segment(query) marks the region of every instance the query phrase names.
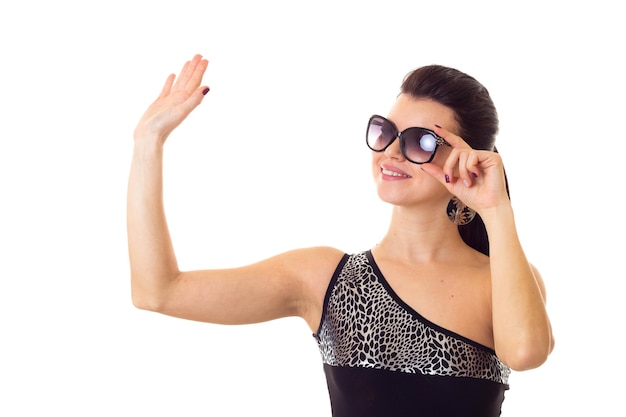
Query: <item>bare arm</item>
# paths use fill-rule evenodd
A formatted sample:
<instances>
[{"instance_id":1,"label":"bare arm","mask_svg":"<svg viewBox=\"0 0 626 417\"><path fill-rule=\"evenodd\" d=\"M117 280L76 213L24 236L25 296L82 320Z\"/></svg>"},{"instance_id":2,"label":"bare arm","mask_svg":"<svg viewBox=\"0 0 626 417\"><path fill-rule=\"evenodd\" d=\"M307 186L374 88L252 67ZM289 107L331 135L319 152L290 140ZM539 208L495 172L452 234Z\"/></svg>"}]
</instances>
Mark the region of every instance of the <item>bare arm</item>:
<instances>
[{"instance_id":1,"label":"bare arm","mask_svg":"<svg viewBox=\"0 0 626 417\"><path fill-rule=\"evenodd\" d=\"M550 322L546 308L546 300L544 284L536 269L528 262L518 237L511 204L506 192L503 165L500 156L493 152L472 150L461 138L442 128L436 129L454 148L442 168L432 164L424 164L423 169L439 180L449 191L478 212L485 223L489 239L490 255L492 306L492 324L495 350L499 358L514 370L532 369L543 364L553 349L554 341Z\"/></svg>"},{"instance_id":2,"label":"bare arm","mask_svg":"<svg viewBox=\"0 0 626 417\"><path fill-rule=\"evenodd\" d=\"M163 204L162 180L163 146L168 136L189 114L202 101L204 89L200 90L200 83L208 62L197 55L192 61L186 63L176 83L174 73L168 77L160 95L148 109L139 122L134 133L134 150L129 179L127 201L127 221L132 297L137 306L157 309L159 301L168 290L172 280L180 273L167 226Z\"/></svg>"},{"instance_id":3,"label":"bare arm","mask_svg":"<svg viewBox=\"0 0 626 417\"><path fill-rule=\"evenodd\" d=\"M160 95L140 120L134 135L135 144L129 179L127 203L127 221L132 298L137 307L193 320L230 324L249 323L296 315L304 317L313 329L319 316L325 287L341 255L339 251L329 248L313 248L293 251L241 268L184 272L179 270L167 224L163 202L163 185L162 172L164 143L171 132L201 103L207 88L199 86L208 63L199 56L186 63L177 80L173 74L169 76Z\"/></svg>"},{"instance_id":4,"label":"bare arm","mask_svg":"<svg viewBox=\"0 0 626 417\"><path fill-rule=\"evenodd\" d=\"M501 359L512 368L518 370L532 369L541 365L552 351L554 343L551 327L546 308L546 297L544 284L537 270L527 260L517 235L511 205L505 205L480 214L487 228L490 244L490 255L492 290L492 307L495 349Z\"/></svg>"}]
</instances>

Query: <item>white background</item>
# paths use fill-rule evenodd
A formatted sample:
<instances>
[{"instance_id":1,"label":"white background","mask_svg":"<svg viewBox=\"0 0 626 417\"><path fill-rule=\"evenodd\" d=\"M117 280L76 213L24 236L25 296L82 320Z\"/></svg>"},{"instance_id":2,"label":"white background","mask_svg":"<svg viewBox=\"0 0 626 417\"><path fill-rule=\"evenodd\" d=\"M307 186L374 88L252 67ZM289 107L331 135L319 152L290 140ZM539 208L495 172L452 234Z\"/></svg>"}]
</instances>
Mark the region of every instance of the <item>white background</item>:
<instances>
[{"instance_id":1,"label":"white background","mask_svg":"<svg viewBox=\"0 0 626 417\"><path fill-rule=\"evenodd\" d=\"M388 207L377 201L369 172L369 154L363 139L366 119L373 113L387 113L405 74L417 66L435 63L456 67L476 77L489 88L502 118L498 147L505 160L519 229L528 257L544 274L557 346L546 365L536 370L512 374L503 416L623 415L621 381L625 371L621 341L623 329L624 177L623 168L625 69L623 15L614 2L362 1L251 1L94 2L34 0L0 5L1 70L0 77L0 416L123 416L330 416L328 397L317 346L304 322L292 318L253 326L227 327L179 320L134 309L130 299L125 223L126 185L135 123L160 90L165 78L198 52L211 60L205 81L212 88L202 104L170 138L166 147L165 178L166 207L181 269L239 266L298 246L331 245L350 253L374 246L387 227Z\"/></svg>"}]
</instances>

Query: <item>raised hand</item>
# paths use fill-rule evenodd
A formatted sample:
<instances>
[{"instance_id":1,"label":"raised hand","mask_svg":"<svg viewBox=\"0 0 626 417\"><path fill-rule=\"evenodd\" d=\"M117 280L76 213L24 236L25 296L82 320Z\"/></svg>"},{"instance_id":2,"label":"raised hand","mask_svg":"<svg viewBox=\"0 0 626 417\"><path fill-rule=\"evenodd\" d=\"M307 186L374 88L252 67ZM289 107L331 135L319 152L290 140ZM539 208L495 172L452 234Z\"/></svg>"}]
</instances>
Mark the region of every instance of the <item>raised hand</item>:
<instances>
[{"instance_id":1,"label":"raised hand","mask_svg":"<svg viewBox=\"0 0 626 417\"><path fill-rule=\"evenodd\" d=\"M158 98L151 104L140 120L134 132L135 142L152 139L156 139L162 144L173 130L201 103L204 96L210 89L205 86L201 86L202 79L208 65L208 61L198 54L185 63L178 77L174 74L169 75Z\"/></svg>"},{"instance_id":2,"label":"raised hand","mask_svg":"<svg viewBox=\"0 0 626 417\"><path fill-rule=\"evenodd\" d=\"M422 169L438 180L453 194L466 204L478 212L504 204L509 204L502 160L499 154L495 152L472 149L462 138L443 128L436 127L436 133L442 137L452 146L452 150L442 167L436 165L432 163L422 165Z\"/></svg>"}]
</instances>

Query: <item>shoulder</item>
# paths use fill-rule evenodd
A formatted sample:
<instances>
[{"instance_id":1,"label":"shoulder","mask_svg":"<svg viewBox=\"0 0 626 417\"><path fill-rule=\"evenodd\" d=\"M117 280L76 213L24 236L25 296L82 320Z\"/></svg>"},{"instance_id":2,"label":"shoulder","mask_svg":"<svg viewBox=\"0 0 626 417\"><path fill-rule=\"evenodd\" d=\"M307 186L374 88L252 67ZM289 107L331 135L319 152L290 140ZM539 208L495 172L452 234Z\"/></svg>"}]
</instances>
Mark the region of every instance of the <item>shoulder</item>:
<instances>
[{"instance_id":1,"label":"shoulder","mask_svg":"<svg viewBox=\"0 0 626 417\"><path fill-rule=\"evenodd\" d=\"M317 292L319 285L327 285L345 253L338 249L326 246L316 246L291 250L274 256L261 262L262 269L282 280L295 284L300 291L308 292L312 290Z\"/></svg>"},{"instance_id":2,"label":"shoulder","mask_svg":"<svg viewBox=\"0 0 626 417\"><path fill-rule=\"evenodd\" d=\"M312 331L316 331L319 323L323 308L323 303L327 289L336 270L346 253L338 249L325 246L320 246L293 250L279 255L281 268L287 268L286 275L293 276L298 284L298 294L300 294L299 314L309 325Z\"/></svg>"},{"instance_id":3,"label":"shoulder","mask_svg":"<svg viewBox=\"0 0 626 417\"><path fill-rule=\"evenodd\" d=\"M305 277L308 275L321 276L326 276L329 271L331 275L345 254L346 253L336 248L325 246L318 246L316 247L302 248L286 252L279 256L280 262L285 267L291 269L291 272L297 275Z\"/></svg>"}]
</instances>

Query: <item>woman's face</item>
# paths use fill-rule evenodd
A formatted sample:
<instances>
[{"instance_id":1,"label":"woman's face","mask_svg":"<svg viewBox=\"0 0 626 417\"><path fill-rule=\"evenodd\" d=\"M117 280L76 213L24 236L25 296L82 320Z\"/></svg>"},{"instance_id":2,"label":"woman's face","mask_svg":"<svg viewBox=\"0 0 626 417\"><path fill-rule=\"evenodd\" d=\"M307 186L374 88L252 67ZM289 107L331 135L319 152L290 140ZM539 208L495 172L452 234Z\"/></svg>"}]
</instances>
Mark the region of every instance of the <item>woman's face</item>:
<instances>
[{"instance_id":1,"label":"woman's face","mask_svg":"<svg viewBox=\"0 0 626 417\"><path fill-rule=\"evenodd\" d=\"M372 152L372 170L379 197L384 201L400 206L418 204L427 201L432 201L439 204L439 200L446 201L451 197L448 191L436 180L422 170L421 165L410 162L403 156L400 150L399 139L396 139L384 152ZM387 118L395 123L400 132L410 127L423 127L433 130L437 124L453 132L459 131L453 110L439 103L426 99L416 99L402 93L398 98L388 114ZM442 166L450 152L450 148L446 146L439 146L432 163Z\"/></svg>"}]
</instances>

